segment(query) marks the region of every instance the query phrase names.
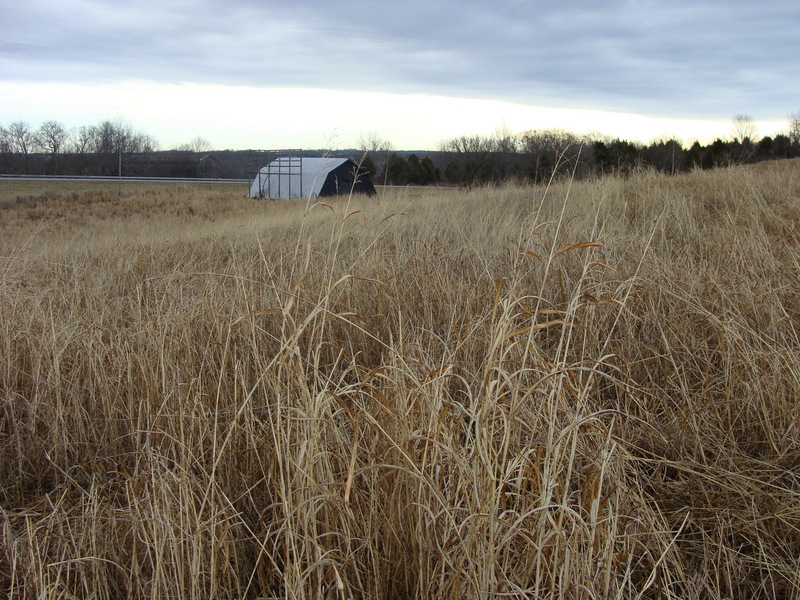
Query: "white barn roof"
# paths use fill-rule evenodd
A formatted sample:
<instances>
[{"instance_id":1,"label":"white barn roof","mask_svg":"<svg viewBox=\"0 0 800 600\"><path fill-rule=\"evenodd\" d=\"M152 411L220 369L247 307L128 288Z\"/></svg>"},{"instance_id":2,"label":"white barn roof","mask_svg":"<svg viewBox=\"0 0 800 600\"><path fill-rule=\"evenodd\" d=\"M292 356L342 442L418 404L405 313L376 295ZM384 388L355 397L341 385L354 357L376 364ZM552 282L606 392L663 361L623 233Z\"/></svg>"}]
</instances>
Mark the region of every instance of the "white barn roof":
<instances>
[{"instance_id":1,"label":"white barn roof","mask_svg":"<svg viewBox=\"0 0 800 600\"><path fill-rule=\"evenodd\" d=\"M273 199L282 198L313 198L318 196L329 173L349 160L345 158L315 158L279 157L260 169L251 184L249 196L255 198L260 197Z\"/></svg>"}]
</instances>

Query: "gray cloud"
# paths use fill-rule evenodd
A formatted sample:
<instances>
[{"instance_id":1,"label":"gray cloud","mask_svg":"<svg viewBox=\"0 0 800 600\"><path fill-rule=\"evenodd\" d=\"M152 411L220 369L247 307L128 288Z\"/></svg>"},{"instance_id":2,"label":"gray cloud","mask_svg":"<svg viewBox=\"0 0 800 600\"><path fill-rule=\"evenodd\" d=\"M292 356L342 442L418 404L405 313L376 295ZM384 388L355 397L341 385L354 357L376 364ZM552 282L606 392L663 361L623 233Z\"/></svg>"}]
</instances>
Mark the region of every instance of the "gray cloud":
<instances>
[{"instance_id":1,"label":"gray cloud","mask_svg":"<svg viewBox=\"0 0 800 600\"><path fill-rule=\"evenodd\" d=\"M80 82L143 79L164 82L193 82L264 86L308 86L341 89L419 93L503 99L525 103L606 109L675 116L726 117L743 111L759 118L781 118L798 107L800 37L795 34L800 15L796 0L762 2L715 0L634 0L546 2L541 1L499 0L492 3L457 0L389 2L354 0L344 5L321 0L291 3L273 1L233 0L226 3L168 0L141 0L122 5L104 0L79 0L69 3L41 0L18 4L3 0L4 19L0 27L0 62L2 78Z\"/></svg>"}]
</instances>

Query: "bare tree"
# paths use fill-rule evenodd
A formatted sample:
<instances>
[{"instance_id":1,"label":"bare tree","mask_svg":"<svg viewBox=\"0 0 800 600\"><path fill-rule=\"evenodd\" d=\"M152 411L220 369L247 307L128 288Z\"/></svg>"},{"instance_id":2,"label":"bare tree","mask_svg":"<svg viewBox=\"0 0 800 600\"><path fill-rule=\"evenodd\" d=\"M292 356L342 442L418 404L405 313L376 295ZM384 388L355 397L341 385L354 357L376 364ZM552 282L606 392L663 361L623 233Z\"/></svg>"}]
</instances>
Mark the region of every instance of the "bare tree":
<instances>
[{"instance_id":1,"label":"bare tree","mask_svg":"<svg viewBox=\"0 0 800 600\"><path fill-rule=\"evenodd\" d=\"M80 126L75 132L72 139L72 149L75 153L83 155L93 150L95 139L97 132L95 126Z\"/></svg>"},{"instance_id":2,"label":"bare tree","mask_svg":"<svg viewBox=\"0 0 800 600\"><path fill-rule=\"evenodd\" d=\"M82 129L79 133L79 137L84 138L89 152L97 154L99 173L121 173L123 156L132 153L145 153L155 151L158 146L157 141L151 136L135 130L130 124L121 119L103 121L98 125L88 129Z\"/></svg>"},{"instance_id":3,"label":"bare tree","mask_svg":"<svg viewBox=\"0 0 800 600\"><path fill-rule=\"evenodd\" d=\"M29 124L24 121L15 121L9 125L4 136L6 139L6 145L9 152L9 159L10 163L15 164L14 168L18 169L23 173L27 172L29 165L29 155L35 148L35 142L34 133Z\"/></svg>"},{"instance_id":4,"label":"bare tree","mask_svg":"<svg viewBox=\"0 0 800 600\"><path fill-rule=\"evenodd\" d=\"M375 132L370 132L366 134L361 134L359 138L359 149L371 158L374 164L375 169L378 174L383 173L384 177L384 185L388 177L388 166L391 155L394 149L392 144L389 140L382 138Z\"/></svg>"},{"instance_id":5,"label":"bare tree","mask_svg":"<svg viewBox=\"0 0 800 600\"><path fill-rule=\"evenodd\" d=\"M796 145L800 144L800 111L792 113L788 116L788 136L792 144Z\"/></svg>"},{"instance_id":6,"label":"bare tree","mask_svg":"<svg viewBox=\"0 0 800 600\"><path fill-rule=\"evenodd\" d=\"M94 151L100 154L119 154L154 151L158 147L158 143L153 137L136 130L128 123L121 119L103 121L94 128L93 142Z\"/></svg>"},{"instance_id":7,"label":"bare tree","mask_svg":"<svg viewBox=\"0 0 800 600\"><path fill-rule=\"evenodd\" d=\"M179 145L175 147L175 151L200 153L209 152L212 148L210 142L206 139L200 136L195 136L190 142Z\"/></svg>"},{"instance_id":8,"label":"bare tree","mask_svg":"<svg viewBox=\"0 0 800 600\"><path fill-rule=\"evenodd\" d=\"M545 150L549 151L557 155L563 154L566 150L573 146L579 146L581 141L575 134L561 129L552 128L544 130L528 130L518 135L522 150L528 153L533 153Z\"/></svg>"},{"instance_id":9,"label":"bare tree","mask_svg":"<svg viewBox=\"0 0 800 600\"><path fill-rule=\"evenodd\" d=\"M91 149L94 153L99 155L108 154L113 154L115 149L116 131L113 122L106 119L93 128L92 144Z\"/></svg>"},{"instance_id":10,"label":"bare tree","mask_svg":"<svg viewBox=\"0 0 800 600\"><path fill-rule=\"evenodd\" d=\"M368 152L375 152L386 151L390 152L394 150L392 143L388 140L382 138L375 132L373 131L366 134L361 134L359 138L359 148Z\"/></svg>"},{"instance_id":11,"label":"bare tree","mask_svg":"<svg viewBox=\"0 0 800 600\"><path fill-rule=\"evenodd\" d=\"M528 156L529 163L529 175L537 181L546 181L555 175L571 175L574 171L582 149L582 140L573 133L560 129L552 128L543 130L529 130L519 134L519 143L522 152Z\"/></svg>"},{"instance_id":12,"label":"bare tree","mask_svg":"<svg viewBox=\"0 0 800 600\"><path fill-rule=\"evenodd\" d=\"M112 122L113 140L113 145L115 153L125 153L137 151L138 142L136 133L131 125L121 119L117 119Z\"/></svg>"},{"instance_id":13,"label":"bare tree","mask_svg":"<svg viewBox=\"0 0 800 600\"><path fill-rule=\"evenodd\" d=\"M58 171L58 156L66 142L68 138L69 134L65 127L58 121L50 120L42 123L35 134L36 145L45 152L50 154L53 168Z\"/></svg>"},{"instance_id":14,"label":"bare tree","mask_svg":"<svg viewBox=\"0 0 800 600\"><path fill-rule=\"evenodd\" d=\"M42 123L34 135L38 146L43 150L54 156L58 154L62 149L68 137L68 133L65 127L58 121L50 120Z\"/></svg>"},{"instance_id":15,"label":"bare tree","mask_svg":"<svg viewBox=\"0 0 800 600\"><path fill-rule=\"evenodd\" d=\"M147 153L156 152L159 147L158 141L151 135L140 132L135 132L127 144L127 152Z\"/></svg>"},{"instance_id":16,"label":"bare tree","mask_svg":"<svg viewBox=\"0 0 800 600\"><path fill-rule=\"evenodd\" d=\"M447 171L449 171L448 180L459 180L470 185L482 182L490 182L496 178L499 165L498 160L499 156L497 140L493 136L473 135L465 135L446 140L440 143L439 149L448 155L449 164Z\"/></svg>"},{"instance_id":17,"label":"bare tree","mask_svg":"<svg viewBox=\"0 0 800 600\"><path fill-rule=\"evenodd\" d=\"M14 161L11 148L10 135L8 131L4 126L0 125L0 168L5 172L11 172Z\"/></svg>"},{"instance_id":18,"label":"bare tree","mask_svg":"<svg viewBox=\"0 0 800 600\"><path fill-rule=\"evenodd\" d=\"M190 145L192 151L198 153L204 152L208 152L212 149L212 145L208 140L201 136L196 136L191 140Z\"/></svg>"},{"instance_id":19,"label":"bare tree","mask_svg":"<svg viewBox=\"0 0 800 600\"><path fill-rule=\"evenodd\" d=\"M6 155L12 153L12 148L9 131L4 127L0 124L0 154Z\"/></svg>"},{"instance_id":20,"label":"bare tree","mask_svg":"<svg viewBox=\"0 0 800 600\"><path fill-rule=\"evenodd\" d=\"M757 129L753 118L748 115L742 114L734 115L733 122L733 142L732 154L736 160L747 162L751 159L755 152L755 141L757 134Z\"/></svg>"},{"instance_id":21,"label":"bare tree","mask_svg":"<svg viewBox=\"0 0 800 600\"><path fill-rule=\"evenodd\" d=\"M738 114L733 117L733 140L743 144L747 139L752 143L755 139L757 135L757 128L753 119L751 116L744 114Z\"/></svg>"},{"instance_id":22,"label":"bare tree","mask_svg":"<svg viewBox=\"0 0 800 600\"><path fill-rule=\"evenodd\" d=\"M8 137L11 151L26 157L34 149L35 143L34 133L29 123L22 121L17 121L10 124L8 128Z\"/></svg>"}]
</instances>

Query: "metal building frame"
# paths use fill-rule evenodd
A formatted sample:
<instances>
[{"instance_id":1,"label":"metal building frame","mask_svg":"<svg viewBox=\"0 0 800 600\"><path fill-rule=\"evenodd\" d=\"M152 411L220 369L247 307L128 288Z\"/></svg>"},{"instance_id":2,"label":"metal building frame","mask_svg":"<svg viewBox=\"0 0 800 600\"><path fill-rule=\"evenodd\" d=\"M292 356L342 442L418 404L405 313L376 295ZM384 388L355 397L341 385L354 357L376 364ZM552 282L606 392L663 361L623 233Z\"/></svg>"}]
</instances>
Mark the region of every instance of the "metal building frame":
<instances>
[{"instance_id":1,"label":"metal building frame","mask_svg":"<svg viewBox=\"0 0 800 600\"><path fill-rule=\"evenodd\" d=\"M249 154L249 181L258 180L259 199L282 197L284 192L291 197L292 191L292 176L298 176L300 188L299 196L304 197L303 183L302 162L303 151L299 149L287 150L251 150ZM278 186L277 195L273 196L271 187L273 175L277 177ZM281 189L284 176L289 185L287 190ZM262 183L265 177L267 190L265 195ZM266 171L262 172L263 167L267 167Z\"/></svg>"}]
</instances>

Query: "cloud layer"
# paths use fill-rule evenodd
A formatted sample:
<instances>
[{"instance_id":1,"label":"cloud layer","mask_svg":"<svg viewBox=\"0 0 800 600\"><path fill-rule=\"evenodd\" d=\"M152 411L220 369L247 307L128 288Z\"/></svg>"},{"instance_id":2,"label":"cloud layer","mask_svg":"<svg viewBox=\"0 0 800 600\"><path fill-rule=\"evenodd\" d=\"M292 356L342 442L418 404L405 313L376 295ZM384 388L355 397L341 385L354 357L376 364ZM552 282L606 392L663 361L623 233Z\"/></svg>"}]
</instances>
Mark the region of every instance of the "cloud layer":
<instances>
[{"instance_id":1,"label":"cloud layer","mask_svg":"<svg viewBox=\"0 0 800 600\"><path fill-rule=\"evenodd\" d=\"M736 113L748 113L757 118L782 118L800 102L800 37L796 33L800 12L796 0L760 2L732 0L633 0L545 2L539 1L408 0L404 2L353 0L345 4L320 0L300 1L229 0L225 4L208 0L134 0L125 4L103 0L30 0L25 4L6 1L0 26L0 79L32 82L109 83L132 80L269 87L303 87L498 99L527 104L612 110L679 117L729 118Z\"/></svg>"}]
</instances>

